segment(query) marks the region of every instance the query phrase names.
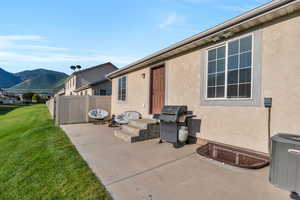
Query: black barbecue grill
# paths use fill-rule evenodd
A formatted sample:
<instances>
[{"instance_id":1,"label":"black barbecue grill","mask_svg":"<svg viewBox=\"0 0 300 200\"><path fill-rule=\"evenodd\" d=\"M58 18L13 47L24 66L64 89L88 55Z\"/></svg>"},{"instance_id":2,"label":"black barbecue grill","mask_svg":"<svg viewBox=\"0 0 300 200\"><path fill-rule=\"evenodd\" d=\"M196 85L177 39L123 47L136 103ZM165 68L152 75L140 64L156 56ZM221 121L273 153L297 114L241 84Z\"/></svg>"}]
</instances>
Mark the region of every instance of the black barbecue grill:
<instances>
[{"instance_id":1,"label":"black barbecue grill","mask_svg":"<svg viewBox=\"0 0 300 200\"><path fill-rule=\"evenodd\" d=\"M192 112L187 110L187 106L164 106L161 113L159 117L160 121L160 135L161 141L165 141L173 144L175 148L176 147L179 147L183 145L179 140L179 131L182 126L187 127L188 125L188 119L194 117L194 115L192 115Z\"/></svg>"},{"instance_id":2,"label":"black barbecue grill","mask_svg":"<svg viewBox=\"0 0 300 200\"><path fill-rule=\"evenodd\" d=\"M185 115L187 112L187 106L164 106L161 113L160 118L161 121L171 123L178 122L180 116Z\"/></svg>"}]
</instances>

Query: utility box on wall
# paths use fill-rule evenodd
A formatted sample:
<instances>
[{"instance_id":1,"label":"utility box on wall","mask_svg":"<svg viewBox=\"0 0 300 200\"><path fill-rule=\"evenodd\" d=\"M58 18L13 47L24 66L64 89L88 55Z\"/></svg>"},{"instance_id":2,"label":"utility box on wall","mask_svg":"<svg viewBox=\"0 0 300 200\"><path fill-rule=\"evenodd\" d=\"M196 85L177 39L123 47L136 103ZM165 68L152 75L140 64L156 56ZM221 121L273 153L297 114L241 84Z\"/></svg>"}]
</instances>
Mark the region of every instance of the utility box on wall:
<instances>
[{"instance_id":1,"label":"utility box on wall","mask_svg":"<svg viewBox=\"0 0 300 200\"><path fill-rule=\"evenodd\" d=\"M272 157L270 171L270 181L273 185L291 192L295 192L300 193L300 135L284 134L279 134L272 137Z\"/></svg>"},{"instance_id":2,"label":"utility box on wall","mask_svg":"<svg viewBox=\"0 0 300 200\"><path fill-rule=\"evenodd\" d=\"M272 98L270 97L265 97L264 100L264 106L267 108L271 108L272 106Z\"/></svg>"}]
</instances>

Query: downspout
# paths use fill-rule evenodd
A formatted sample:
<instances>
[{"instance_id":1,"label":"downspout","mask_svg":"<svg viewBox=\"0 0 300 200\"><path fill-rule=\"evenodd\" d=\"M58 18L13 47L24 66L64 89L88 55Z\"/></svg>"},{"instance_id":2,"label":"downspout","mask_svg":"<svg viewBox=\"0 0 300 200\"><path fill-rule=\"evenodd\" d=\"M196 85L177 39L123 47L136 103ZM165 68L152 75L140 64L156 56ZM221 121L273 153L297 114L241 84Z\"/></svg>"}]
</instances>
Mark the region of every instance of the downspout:
<instances>
[{"instance_id":1,"label":"downspout","mask_svg":"<svg viewBox=\"0 0 300 200\"><path fill-rule=\"evenodd\" d=\"M268 145L269 155L271 156L272 151L271 148L271 107L268 107Z\"/></svg>"},{"instance_id":2,"label":"downspout","mask_svg":"<svg viewBox=\"0 0 300 200\"><path fill-rule=\"evenodd\" d=\"M271 114L272 102L272 98L270 97L265 97L264 100L264 105L266 109L267 107L267 113L268 117L267 115L268 125L267 123L268 129L268 151L271 158L272 151L271 142Z\"/></svg>"}]
</instances>

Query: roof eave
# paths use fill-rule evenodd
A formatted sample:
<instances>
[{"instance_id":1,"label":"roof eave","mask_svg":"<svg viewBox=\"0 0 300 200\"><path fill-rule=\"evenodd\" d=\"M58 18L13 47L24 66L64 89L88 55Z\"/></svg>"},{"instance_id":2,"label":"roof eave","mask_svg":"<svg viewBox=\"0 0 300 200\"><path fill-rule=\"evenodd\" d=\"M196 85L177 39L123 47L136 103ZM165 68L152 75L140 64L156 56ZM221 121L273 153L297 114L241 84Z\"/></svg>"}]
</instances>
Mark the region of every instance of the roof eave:
<instances>
[{"instance_id":1,"label":"roof eave","mask_svg":"<svg viewBox=\"0 0 300 200\"><path fill-rule=\"evenodd\" d=\"M245 23L251 24L252 21L256 20L261 17L261 18L279 10L279 9L283 9L296 4L296 3L300 3L300 0L284 0L280 1L273 1L251 10L241 15L224 22L207 30L197 34L189 38L154 53L146 57L128 65L125 67L111 73L106 76L107 78L111 79L146 66L147 65L156 62L165 60L170 57L188 50L202 46L206 44L215 40L218 40L217 36L224 37L218 39L223 39L230 36L231 32L229 31L234 31L235 28L239 26L242 27ZM242 28L245 30L240 29L235 31L237 33L267 22L274 19L268 20L262 20L260 24L252 24L252 26ZM285 13L279 15L283 16L289 14L294 10L289 11Z\"/></svg>"},{"instance_id":2,"label":"roof eave","mask_svg":"<svg viewBox=\"0 0 300 200\"><path fill-rule=\"evenodd\" d=\"M73 91L75 92L79 92L83 90L85 90L91 88L91 86L90 85L86 86L79 88Z\"/></svg>"}]
</instances>

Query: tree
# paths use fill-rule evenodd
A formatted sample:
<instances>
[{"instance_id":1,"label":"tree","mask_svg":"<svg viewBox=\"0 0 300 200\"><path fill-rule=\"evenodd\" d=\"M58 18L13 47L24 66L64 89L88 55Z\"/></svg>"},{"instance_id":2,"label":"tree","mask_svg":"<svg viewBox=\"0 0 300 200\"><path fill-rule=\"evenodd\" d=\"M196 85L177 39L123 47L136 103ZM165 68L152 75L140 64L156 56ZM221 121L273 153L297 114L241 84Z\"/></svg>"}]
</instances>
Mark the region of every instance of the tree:
<instances>
[{"instance_id":1,"label":"tree","mask_svg":"<svg viewBox=\"0 0 300 200\"><path fill-rule=\"evenodd\" d=\"M72 65L71 67L70 65L71 70L75 71L76 70L76 66Z\"/></svg>"},{"instance_id":2,"label":"tree","mask_svg":"<svg viewBox=\"0 0 300 200\"><path fill-rule=\"evenodd\" d=\"M43 100L39 94L34 94L32 97L32 101L38 103L43 103Z\"/></svg>"},{"instance_id":3,"label":"tree","mask_svg":"<svg viewBox=\"0 0 300 200\"><path fill-rule=\"evenodd\" d=\"M22 96L22 98L28 100L32 100L32 98L34 94L35 93L29 92L28 93L24 93Z\"/></svg>"},{"instance_id":4,"label":"tree","mask_svg":"<svg viewBox=\"0 0 300 200\"><path fill-rule=\"evenodd\" d=\"M76 65L76 67L79 71L82 67L80 65Z\"/></svg>"}]
</instances>

